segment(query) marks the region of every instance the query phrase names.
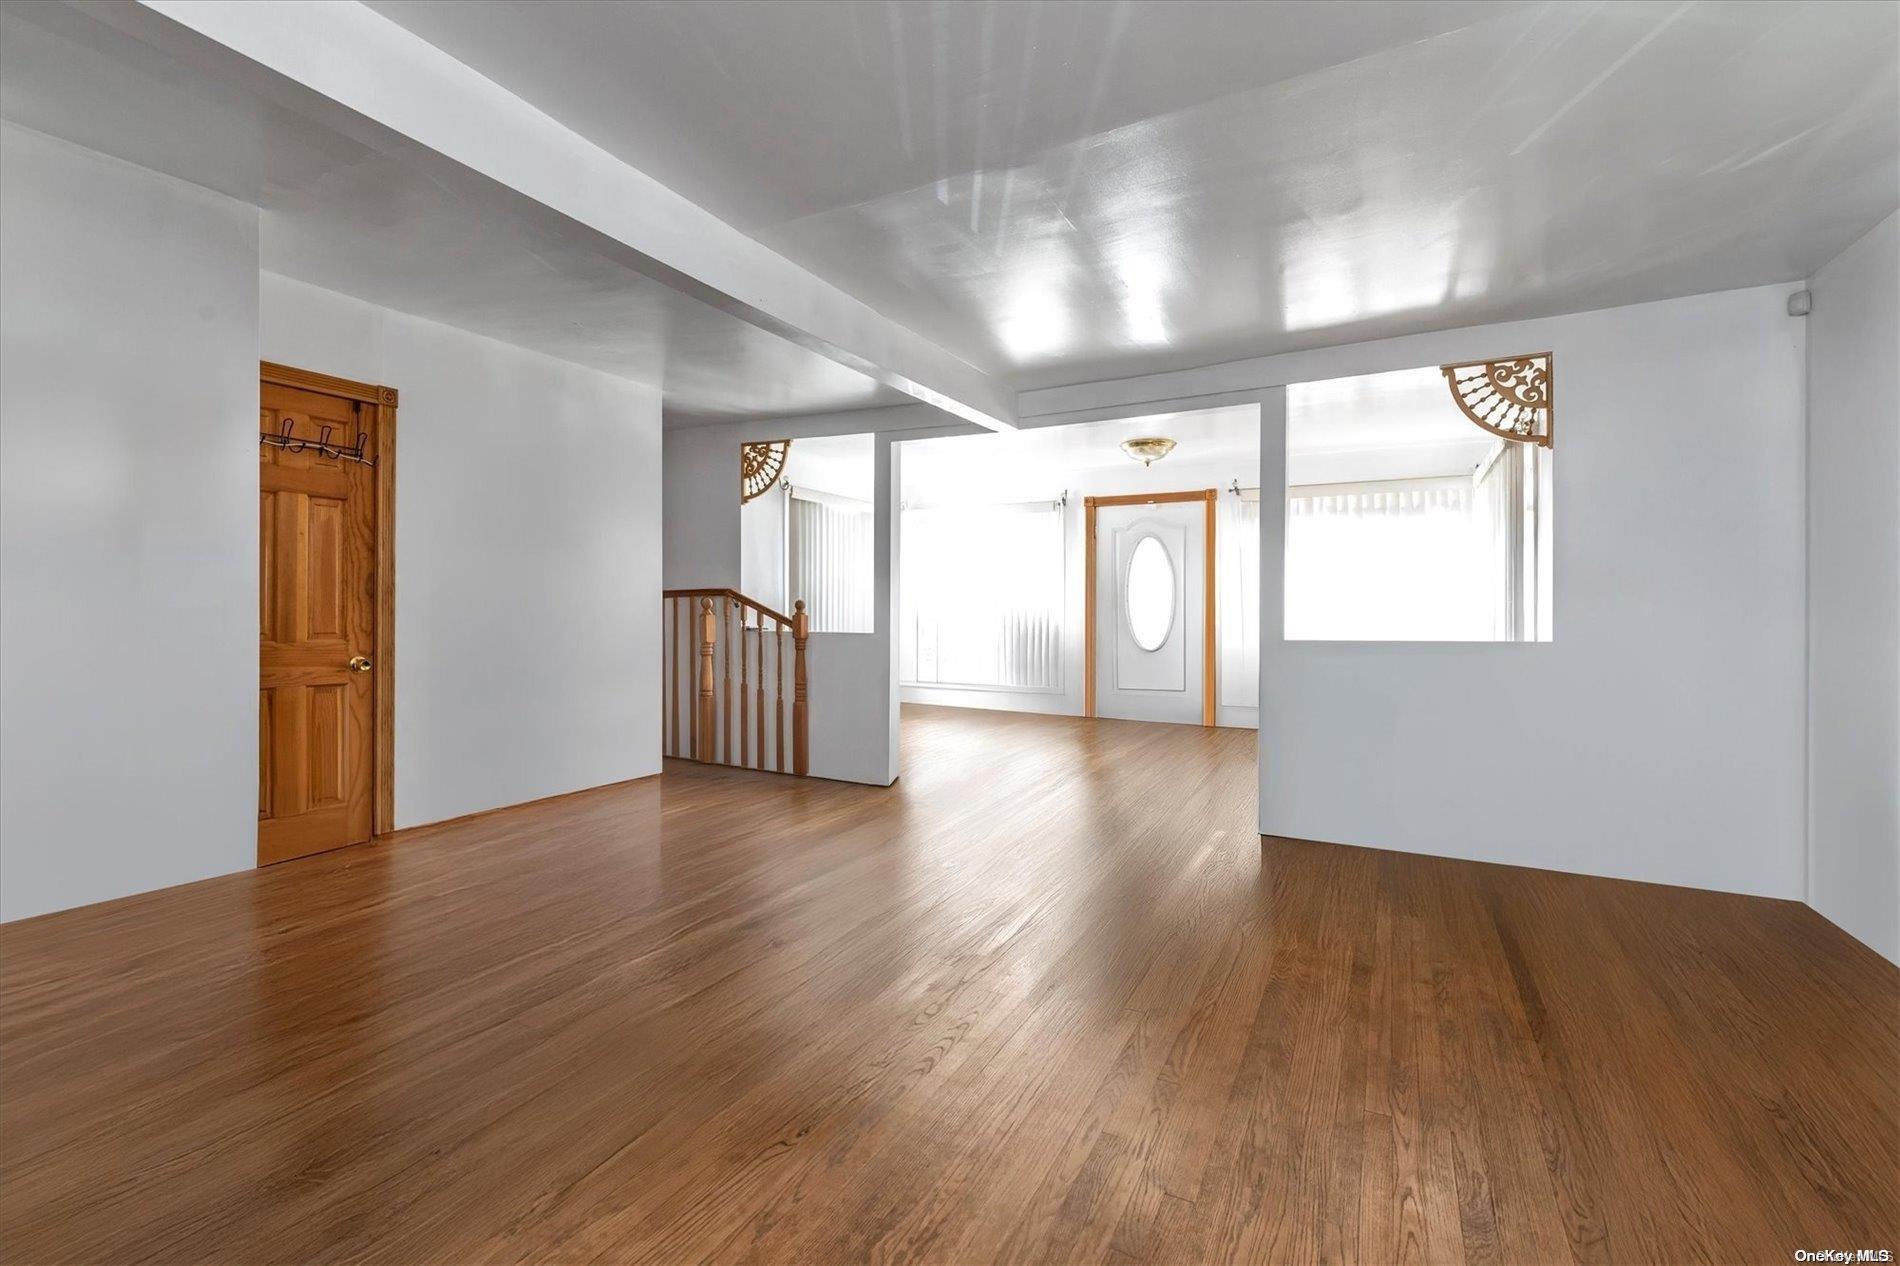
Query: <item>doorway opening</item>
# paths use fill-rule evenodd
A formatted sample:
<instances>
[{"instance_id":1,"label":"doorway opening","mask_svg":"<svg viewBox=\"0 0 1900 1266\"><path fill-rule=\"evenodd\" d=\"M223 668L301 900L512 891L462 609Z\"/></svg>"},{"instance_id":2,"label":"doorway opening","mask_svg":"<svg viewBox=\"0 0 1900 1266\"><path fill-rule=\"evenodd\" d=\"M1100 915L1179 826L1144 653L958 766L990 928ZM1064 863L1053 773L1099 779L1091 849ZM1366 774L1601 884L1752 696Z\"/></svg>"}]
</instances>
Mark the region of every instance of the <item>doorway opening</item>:
<instances>
[{"instance_id":1,"label":"doorway opening","mask_svg":"<svg viewBox=\"0 0 1900 1266\"><path fill-rule=\"evenodd\" d=\"M394 828L394 464L397 391L267 362L260 365L260 648L257 860L260 866L365 842Z\"/></svg>"},{"instance_id":2,"label":"doorway opening","mask_svg":"<svg viewBox=\"0 0 1900 1266\"><path fill-rule=\"evenodd\" d=\"M1249 404L998 434L913 440L903 444L898 555L900 695L904 703L1251 729L1258 717L1260 410Z\"/></svg>"},{"instance_id":3,"label":"doorway opening","mask_svg":"<svg viewBox=\"0 0 1900 1266\"><path fill-rule=\"evenodd\" d=\"M1218 489L1085 498L1085 550L1084 715L1215 726L1217 713L1216 516Z\"/></svg>"}]
</instances>

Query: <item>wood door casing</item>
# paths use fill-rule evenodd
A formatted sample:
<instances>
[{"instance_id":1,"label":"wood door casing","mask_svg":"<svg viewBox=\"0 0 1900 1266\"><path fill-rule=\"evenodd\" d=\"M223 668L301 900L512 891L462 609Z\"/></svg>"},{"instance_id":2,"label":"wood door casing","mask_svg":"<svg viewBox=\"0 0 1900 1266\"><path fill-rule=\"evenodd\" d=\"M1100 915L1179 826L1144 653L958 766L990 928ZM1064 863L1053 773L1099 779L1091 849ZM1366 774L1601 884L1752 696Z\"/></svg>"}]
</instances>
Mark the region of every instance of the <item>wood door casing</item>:
<instances>
[{"instance_id":1,"label":"wood door casing","mask_svg":"<svg viewBox=\"0 0 1900 1266\"><path fill-rule=\"evenodd\" d=\"M1157 505L1179 502L1202 502L1204 507L1204 604L1202 650L1202 725L1211 728L1217 724L1216 623L1217 610L1216 541L1216 504L1219 494L1217 488L1196 491L1129 494L1085 497L1084 570L1085 595L1084 668L1084 717L1097 717L1097 639L1098 635L1097 528L1098 510L1104 506Z\"/></svg>"},{"instance_id":2,"label":"wood door casing","mask_svg":"<svg viewBox=\"0 0 1900 1266\"><path fill-rule=\"evenodd\" d=\"M379 826L379 692L386 689L387 673L377 661L385 640L380 634L382 543L379 525L381 494L377 466L260 445L260 528L259 865L367 841ZM267 372L260 386L260 425L264 433L277 434L288 420L293 437L315 441L327 425L334 443L353 446L359 433L367 436L366 452L379 452L384 410L379 404L310 387L271 381ZM368 671L352 671L351 661L359 657L372 665Z\"/></svg>"}]
</instances>

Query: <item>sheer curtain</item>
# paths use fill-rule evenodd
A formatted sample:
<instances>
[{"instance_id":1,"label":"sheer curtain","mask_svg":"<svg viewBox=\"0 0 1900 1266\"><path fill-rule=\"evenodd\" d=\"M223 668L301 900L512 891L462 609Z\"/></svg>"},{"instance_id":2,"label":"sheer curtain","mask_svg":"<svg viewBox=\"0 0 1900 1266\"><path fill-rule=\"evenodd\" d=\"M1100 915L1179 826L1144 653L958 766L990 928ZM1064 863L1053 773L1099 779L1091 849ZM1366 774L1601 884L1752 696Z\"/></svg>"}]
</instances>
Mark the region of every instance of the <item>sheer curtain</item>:
<instances>
[{"instance_id":1,"label":"sheer curtain","mask_svg":"<svg viewBox=\"0 0 1900 1266\"><path fill-rule=\"evenodd\" d=\"M1551 640L1551 530L1545 519L1549 502L1550 466L1548 453L1536 445L1499 442L1474 475L1474 515L1487 562L1493 635L1497 640L1546 641Z\"/></svg>"},{"instance_id":2,"label":"sheer curtain","mask_svg":"<svg viewBox=\"0 0 1900 1266\"><path fill-rule=\"evenodd\" d=\"M1459 477L1354 484L1298 486L1288 489L1284 636L1297 640L1496 640L1495 547L1491 544L1492 520L1473 512L1474 479Z\"/></svg>"},{"instance_id":3,"label":"sheer curtain","mask_svg":"<svg viewBox=\"0 0 1900 1266\"><path fill-rule=\"evenodd\" d=\"M1064 589L1063 508L1055 502L905 509L901 523L902 595L900 677L907 684L963 686L1028 691L1059 691L1062 687L1062 609Z\"/></svg>"},{"instance_id":4,"label":"sheer curtain","mask_svg":"<svg viewBox=\"0 0 1900 1266\"><path fill-rule=\"evenodd\" d=\"M1258 706L1260 583L1259 547L1260 509L1256 493L1252 500L1242 495L1223 494L1217 528L1218 571L1217 578L1218 609L1219 701L1222 706L1254 708Z\"/></svg>"},{"instance_id":5,"label":"sheer curtain","mask_svg":"<svg viewBox=\"0 0 1900 1266\"><path fill-rule=\"evenodd\" d=\"M873 509L870 503L794 488L790 492L787 541L787 585L789 598L805 600L812 632L873 632L874 563L873 558L874 524Z\"/></svg>"}]
</instances>

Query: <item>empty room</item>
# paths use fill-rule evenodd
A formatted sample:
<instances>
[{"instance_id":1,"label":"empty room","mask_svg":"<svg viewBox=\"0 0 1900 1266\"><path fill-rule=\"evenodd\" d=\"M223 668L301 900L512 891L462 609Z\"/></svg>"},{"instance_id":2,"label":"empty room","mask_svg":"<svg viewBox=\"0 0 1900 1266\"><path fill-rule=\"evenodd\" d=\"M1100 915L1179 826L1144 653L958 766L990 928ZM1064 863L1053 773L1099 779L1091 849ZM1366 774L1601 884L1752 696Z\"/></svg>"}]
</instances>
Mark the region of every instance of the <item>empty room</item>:
<instances>
[{"instance_id":1,"label":"empty room","mask_svg":"<svg viewBox=\"0 0 1900 1266\"><path fill-rule=\"evenodd\" d=\"M1881 1263L1900 1253L1900 0L0 0L0 1263L1618 1263Z\"/></svg>"}]
</instances>

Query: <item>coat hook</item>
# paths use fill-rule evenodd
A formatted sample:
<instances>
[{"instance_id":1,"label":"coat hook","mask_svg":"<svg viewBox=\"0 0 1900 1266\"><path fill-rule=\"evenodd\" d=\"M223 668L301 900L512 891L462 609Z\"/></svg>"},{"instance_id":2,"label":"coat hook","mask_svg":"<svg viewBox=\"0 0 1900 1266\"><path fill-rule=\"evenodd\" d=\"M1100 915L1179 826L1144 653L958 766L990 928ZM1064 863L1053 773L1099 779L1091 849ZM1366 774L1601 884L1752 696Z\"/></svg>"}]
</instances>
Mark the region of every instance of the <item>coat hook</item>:
<instances>
[{"instance_id":1,"label":"coat hook","mask_svg":"<svg viewBox=\"0 0 1900 1266\"><path fill-rule=\"evenodd\" d=\"M353 449L331 442L334 425L321 425L318 439L313 441L294 435L296 416L286 414L277 433L260 432L260 443L294 453L313 451L319 456L374 466L375 458L366 455L368 435L366 431L358 431Z\"/></svg>"}]
</instances>

